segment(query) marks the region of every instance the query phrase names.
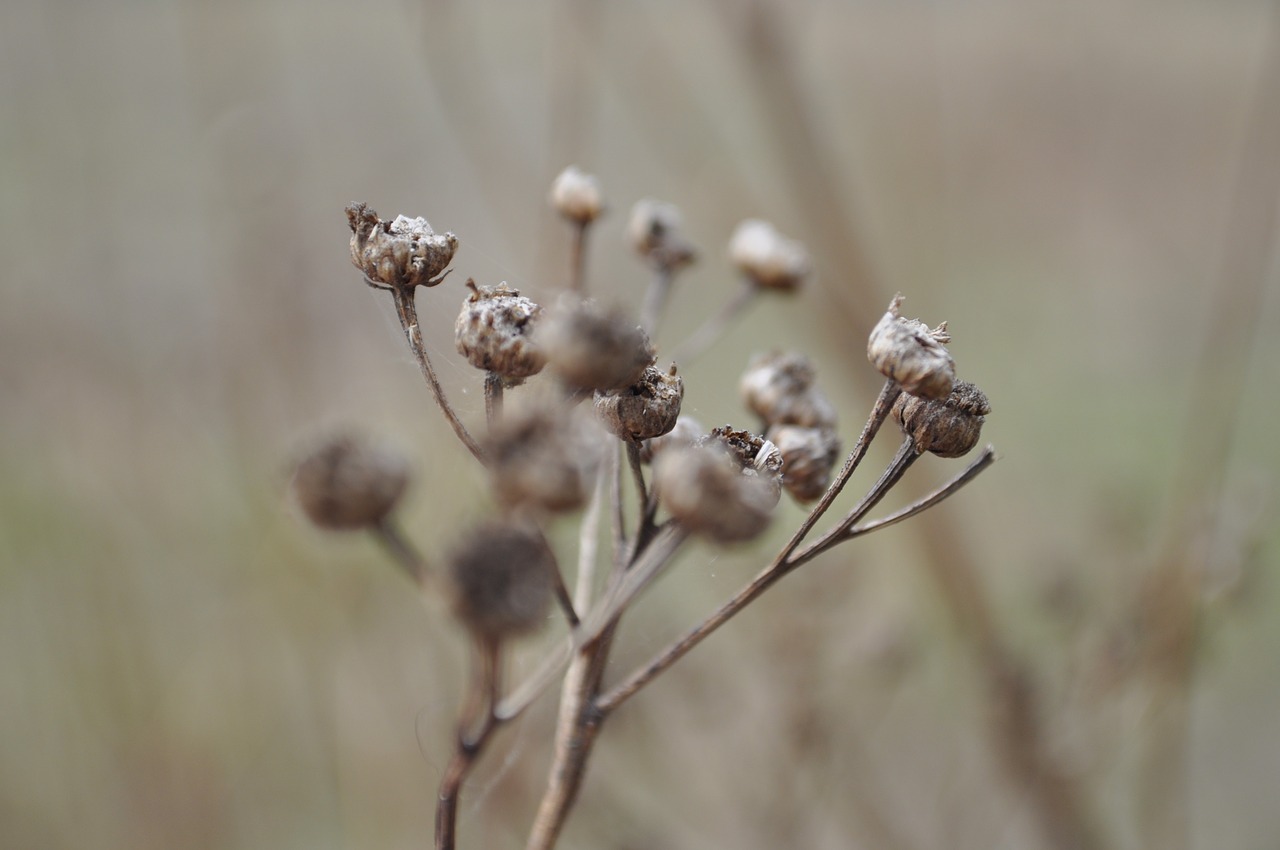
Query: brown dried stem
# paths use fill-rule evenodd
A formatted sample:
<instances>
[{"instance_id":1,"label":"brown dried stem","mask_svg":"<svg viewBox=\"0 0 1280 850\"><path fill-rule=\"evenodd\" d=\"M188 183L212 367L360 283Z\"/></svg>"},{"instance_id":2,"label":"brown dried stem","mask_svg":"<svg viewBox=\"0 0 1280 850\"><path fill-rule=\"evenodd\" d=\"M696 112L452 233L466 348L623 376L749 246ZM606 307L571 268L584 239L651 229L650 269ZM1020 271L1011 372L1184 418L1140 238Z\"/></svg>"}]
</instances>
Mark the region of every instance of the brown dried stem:
<instances>
[{"instance_id":1,"label":"brown dried stem","mask_svg":"<svg viewBox=\"0 0 1280 850\"><path fill-rule=\"evenodd\" d=\"M655 337L669 296L675 273L673 269L667 264L660 264L654 267L654 274L652 278L644 300L641 312L641 325L651 338Z\"/></svg>"},{"instance_id":2,"label":"brown dried stem","mask_svg":"<svg viewBox=\"0 0 1280 850\"><path fill-rule=\"evenodd\" d=\"M418 584L423 583L429 576L425 561L404 535L391 517L387 517L372 528L373 533L399 567Z\"/></svg>"},{"instance_id":3,"label":"brown dried stem","mask_svg":"<svg viewBox=\"0 0 1280 850\"><path fill-rule=\"evenodd\" d=\"M453 850L456 842L457 822L457 808L462 786L484 747L503 720L497 713L501 684L500 666L501 662L499 641L478 639L472 680L468 697L460 714L456 735L454 754L446 768L437 796L435 843L437 850Z\"/></svg>"},{"instance_id":4,"label":"brown dried stem","mask_svg":"<svg viewBox=\"0 0 1280 850\"><path fill-rule=\"evenodd\" d=\"M591 222L573 222L570 263L569 291L585 297L585 258L588 232Z\"/></svg>"},{"instance_id":5,"label":"brown dried stem","mask_svg":"<svg viewBox=\"0 0 1280 850\"><path fill-rule=\"evenodd\" d=\"M686 366L697 358L719 339L736 318L754 301L760 291L759 287L749 281L744 281L741 287L723 306L720 311L708 318L699 328L677 347L671 359L682 366Z\"/></svg>"},{"instance_id":6,"label":"brown dried stem","mask_svg":"<svg viewBox=\"0 0 1280 850\"><path fill-rule=\"evenodd\" d=\"M491 429L502 417L504 389L502 376L492 371L487 371L484 386L485 398L486 422Z\"/></svg>"},{"instance_id":7,"label":"brown dried stem","mask_svg":"<svg viewBox=\"0 0 1280 850\"><path fill-rule=\"evenodd\" d=\"M846 535L846 539L852 539L895 524L915 516L948 498L970 482L997 460L998 456L993 447L988 445L968 467L944 485L902 509L880 519L871 521L861 526L850 528Z\"/></svg>"}]
</instances>

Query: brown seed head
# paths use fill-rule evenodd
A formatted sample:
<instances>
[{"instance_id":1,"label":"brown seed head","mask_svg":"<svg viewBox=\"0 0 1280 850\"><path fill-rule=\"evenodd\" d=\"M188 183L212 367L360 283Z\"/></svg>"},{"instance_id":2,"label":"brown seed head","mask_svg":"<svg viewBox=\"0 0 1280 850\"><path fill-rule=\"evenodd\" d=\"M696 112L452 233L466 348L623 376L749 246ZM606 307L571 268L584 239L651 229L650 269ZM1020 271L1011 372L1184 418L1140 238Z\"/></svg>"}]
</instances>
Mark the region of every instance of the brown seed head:
<instances>
[{"instance_id":1,"label":"brown seed head","mask_svg":"<svg viewBox=\"0 0 1280 850\"><path fill-rule=\"evenodd\" d=\"M502 283L495 287L477 287L472 280L467 280L472 292L464 302L455 324L455 337L458 350L474 367L496 373L514 383L540 372L547 358L533 340L533 329L542 312L539 305Z\"/></svg>"},{"instance_id":2,"label":"brown seed head","mask_svg":"<svg viewBox=\"0 0 1280 850\"><path fill-rule=\"evenodd\" d=\"M908 394L934 399L946 399L956 378L954 360L943 344L950 341L944 323L932 331L922 321L903 319L898 310L904 297L897 295L871 333L868 342L868 359L884 376L898 382Z\"/></svg>"},{"instance_id":3,"label":"brown seed head","mask_svg":"<svg viewBox=\"0 0 1280 850\"><path fill-rule=\"evenodd\" d=\"M640 450L640 460L645 463L651 463L656 456L667 449L679 446L690 446L707 434L706 429L693 417L685 415L680 415L673 428L666 434L645 440L642 444Z\"/></svg>"},{"instance_id":4,"label":"brown seed head","mask_svg":"<svg viewBox=\"0 0 1280 850\"><path fill-rule=\"evenodd\" d=\"M352 262L367 278L377 284L394 288L411 288L419 285L430 286L439 283L457 248L457 239L453 233L436 234L425 219L398 216L391 222L380 220L376 212L363 203L348 205L346 211L351 231L350 249Z\"/></svg>"},{"instance_id":5,"label":"brown seed head","mask_svg":"<svg viewBox=\"0 0 1280 850\"><path fill-rule=\"evenodd\" d=\"M669 432L676 426L684 393L684 384L673 363L667 372L648 366L638 382L622 390L609 393L596 392L594 404L595 411L606 427L621 439L637 441L660 436Z\"/></svg>"},{"instance_id":6,"label":"brown seed head","mask_svg":"<svg viewBox=\"0 0 1280 850\"><path fill-rule=\"evenodd\" d=\"M620 313L607 311L594 302L564 298L539 323L536 339L545 352L549 366L567 385L584 390L614 390L626 388L640 380L646 368L655 363L655 353L646 333L634 320Z\"/></svg>"},{"instance_id":7,"label":"brown seed head","mask_svg":"<svg viewBox=\"0 0 1280 850\"><path fill-rule=\"evenodd\" d=\"M957 380L947 398L942 401L907 395L899 396L892 410L892 415L907 436L912 439L918 453L931 452L942 457L959 457L970 451L978 443L985 417L990 411L990 404L984 393L974 385L962 380Z\"/></svg>"},{"instance_id":8,"label":"brown seed head","mask_svg":"<svg viewBox=\"0 0 1280 850\"><path fill-rule=\"evenodd\" d=\"M732 235L729 246L729 257L732 263L758 287L789 292L797 290L811 271L809 256L802 243L782 236L770 223L757 219L748 219L739 224Z\"/></svg>"},{"instance_id":9,"label":"brown seed head","mask_svg":"<svg viewBox=\"0 0 1280 850\"><path fill-rule=\"evenodd\" d=\"M650 199L642 199L633 206L629 220L627 234L633 249L654 267L674 271L690 264L696 260L696 250L682 234L682 218L677 207L671 204Z\"/></svg>"},{"instance_id":10,"label":"brown seed head","mask_svg":"<svg viewBox=\"0 0 1280 850\"><path fill-rule=\"evenodd\" d=\"M741 378L739 388L745 405L769 424L792 424L816 428L834 428L836 424L836 411L826 397L815 385L815 371L810 359L798 353L775 351L753 357Z\"/></svg>"},{"instance_id":11,"label":"brown seed head","mask_svg":"<svg viewBox=\"0 0 1280 850\"><path fill-rule=\"evenodd\" d=\"M409 464L400 454L387 448L348 435L334 438L321 445L300 462L293 477L292 486L298 504L313 523L323 528L346 530L369 527L377 524L390 514L405 490L409 479Z\"/></svg>"},{"instance_id":12,"label":"brown seed head","mask_svg":"<svg viewBox=\"0 0 1280 850\"><path fill-rule=\"evenodd\" d=\"M585 173L576 166L571 165L559 174L553 182L550 195L550 203L555 210L566 219L580 225L587 225L599 217L605 207L598 179L594 176Z\"/></svg>"},{"instance_id":13,"label":"brown seed head","mask_svg":"<svg viewBox=\"0 0 1280 850\"><path fill-rule=\"evenodd\" d=\"M654 461L653 484L660 501L674 519L690 530L720 543L731 543L749 540L760 534L768 524L777 501L777 494L765 479L742 467L738 459L720 444L710 443L696 446L675 446L661 453Z\"/></svg>"},{"instance_id":14,"label":"brown seed head","mask_svg":"<svg viewBox=\"0 0 1280 850\"><path fill-rule=\"evenodd\" d=\"M839 457L841 447L839 437L833 429L804 427L795 425L777 425L768 429L767 438L776 445L783 458L783 486L798 502L805 503L815 500L824 494L830 483L832 469Z\"/></svg>"},{"instance_id":15,"label":"brown seed head","mask_svg":"<svg viewBox=\"0 0 1280 850\"><path fill-rule=\"evenodd\" d=\"M484 444L492 490L499 504L509 507L523 506L551 512L572 511L584 505L594 481L594 472L599 459L603 434L590 417L576 410L535 406L511 410L493 428Z\"/></svg>"},{"instance_id":16,"label":"brown seed head","mask_svg":"<svg viewBox=\"0 0 1280 850\"><path fill-rule=\"evenodd\" d=\"M490 522L473 529L455 548L448 560L449 595L455 615L477 636L491 641L533 632L546 620L553 593L555 572L558 568L554 555L543 536L534 526L509 522Z\"/></svg>"}]
</instances>

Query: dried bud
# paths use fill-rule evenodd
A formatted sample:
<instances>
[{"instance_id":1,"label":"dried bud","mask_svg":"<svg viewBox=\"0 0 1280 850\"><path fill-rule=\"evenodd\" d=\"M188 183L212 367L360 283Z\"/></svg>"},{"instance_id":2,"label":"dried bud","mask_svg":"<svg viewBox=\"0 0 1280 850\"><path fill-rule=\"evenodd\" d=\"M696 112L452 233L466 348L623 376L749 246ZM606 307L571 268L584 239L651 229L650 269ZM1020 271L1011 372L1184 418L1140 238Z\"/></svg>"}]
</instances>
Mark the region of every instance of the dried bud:
<instances>
[{"instance_id":1,"label":"dried bud","mask_svg":"<svg viewBox=\"0 0 1280 850\"><path fill-rule=\"evenodd\" d=\"M311 521L320 527L343 530L363 528L375 525L389 515L404 492L409 479L409 465L401 455L385 447L369 443L350 436L340 436L325 443L302 460L294 474L292 485L298 503Z\"/></svg>"},{"instance_id":2,"label":"dried bud","mask_svg":"<svg viewBox=\"0 0 1280 850\"><path fill-rule=\"evenodd\" d=\"M836 411L823 393L814 385L815 373L812 363L807 357L797 353L777 351L754 356L741 378L739 388L745 405L769 424L791 424L814 428L834 428L836 424Z\"/></svg>"},{"instance_id":3,"label":"dried bud","mask_svg":"<svg viewBox=\"0 0 1280 850\"><path fill-rule=\"evenodd\" d=\"M812 270L807 251L800 242L782 236L770 223L757 219L748 219L739 224L732 235L729 246L730 261L758 287L786 291L795 291Z\"/></svg>"},{"instance_id":4,"label":"dried bud","mask_svg":"<svg viewBox=\"0 0 1280 850\"><path fill-rule=\"evenodd\" d=\"M674 447L658 456L654 463L653 484L660 501L674 519L693 532L702 534L719 543L729 543L749 540L759 535L767 525L777 501L777 495L765 480L743 469L737 459L718 444L686 447Z\"/></svg>"},{"instance_id":5,"label":"dried bud","mask_svg":"<svg viewBox=\"0 0 1280 850\"><path fill-rule=\"evenodd\" d=\"M690 264L696 259L696 251L682 234L682 219L677 207L671 204L650 199L642 199L633 206L628 225L628 238L634 250L654 266L672 271Z\"/></svg>"},{"instance_id":6,"label":"dried bud","mask_svg":"<svg viewBox=\"0 0 1280 850\"><path fill-rule=\"evenodd\" d=\"M677 418L674 428L666 434L645 440L642 444L640 450L640 460L645 463L651 463L656 456L664 451L677 446L690 446L707 434L706 429L693 417L682 415Z\"/></svg>"},{"instance_id":7,"label":"dried bud","mask_svg":"<svg viewBox=\"0 0 1280 850\"><path fill-rule=\"evenodd\" d=\"M553 182L550 197L551 206L563 217L580 225L586 225L592 222L602 213L604 206L602 194L598 179L594 176L585 173L576 166L571 165L563 170Z\"/></svg>"},{"instance_id":8,"label":"dried bud","mask_svg":"<svg viewBox=\"0 0 1280 850\"><path fill-rule=\"evenodd\" d=\"M767 438L777 446L783 458L782 475L783 487L799 502L810 502L822 496L829 486L832 469L840 454L840 441L835 431L827 428L810 428L793 425L778 425L768 429Z\"/></svg>"},{"instance_id":9,"label":"dried bud","mask_svg":"<svg viewBox=\"0 0 1280 850\"><path fill-rule=\"evenodd\" d=\"M594 405L597 414L608 429L622 439L637 441L660 436L672 430L678 418L684 393L683 381L673 364L667 373L653 367L647 367L638 382L622 390L611 393L596 393Z\"/></svg>"},{"instance_id":10,"label":"dried bud","mask_svg":"<svg viewBox=\"0 0 1280 850\"><path fill-rule=\"evenodd\" d=\"M868 359L884 376L898 382L906 393L932 399L945 399L950 392L955 378L954 360L943 344L951 341L944 323L932 331L923 322L901 318L899 311L903 296L897 295L871 333L868 342Z\"/></svg>"},{"instance_id":11,"label":"dried bud","mask_svg":"<svg viewBox=\"0 0 1280 850\"><path fill-rule=\"evenodd\" d=\"M575 510L584 504L594 482L594 473L598 459L602 435L589 416L566 410L535 407L511 411L495 425L485 443L492 489L498 502L507 507L526 506L554 512Z\"/></svg>"},{"instance_id":12,"label":"dried bud","mask_svg":"<svg viewBox=\"0 0 1280 850\"><path fill-rule=\"evenodd\" d=\"M348 205L346 211L352 234L350 245L352 263L371 281L387 287L410 288L420 285L431 286L439 283L457 248L457 240L453 233L436 234L425 219L398 216L391 222L382 221L364 202Z\"/></svg>"},{"instance_id":13,"label":"dried bud","mask_svg":"<svg viewBox=\"0 0 1280 850\"><path fill-rule=\"evenodd\" d=\"M546 620L553 594L555 572L558 568L554 555L542 534L534 527L521 524L496 522L482 525L472 530L447 559L451 602L456 616L475 634L483 639L495 640L531 632Z\"/></svg>"},{"instance_id":14,"label":"dried bud","mask_svg":"<svg viewBox=\"0 0 1280 850\"><path fill-rule=\"evenodd\" d=\"M942 457L959 457L970 451L978 442L985 417L990 411L990 404L984 393L974 385L962 380L957 380L947 398L941 401L906 395L899 396L892 410L892 415L907 436L913 440L917 453L931 452Z\"/></svg>"},{"instance_id":15,"label":"dried bud","mask_svg":"<svg viewBox=\"0 0 1280 850\"><path fill-rule=\"evenodd\" d=\"M746 430L734 429L727 425L713 429L710 433L700 439L695 445L717 447L726 451L736 461L744 475L764 481L776 504L781 495L783 461L781 453L773 443Z\"/></svg>"},{"instance_id":16,"label":"dried bud","mask_svg":"<svg viewBox=\"0 0 1280 850\"><path fill-rule=\"evenodd\" d=\"M456 348L474 367L496 373L515 383L539 372L545 364L546 357L532 339L532 330L542 312L541 306L502 283L495 287L477 287L471 279L467 283L471 290L455 323Z\"/></svg>"},{"instance_id":17,"label":"dried bud","mask_svg":"<svg viewBox=\"0 0 1280 850\"><path fill-rule=\"evenodd\" d=\"M551 369L568 385L585 390L613 390L628 387L640 380L646 368L655 362L655 353L646 333L635 321L619 313L607 312L594 302L564 299L539 322L537 340L545 352Z\"/></svg>"}]
</instances>

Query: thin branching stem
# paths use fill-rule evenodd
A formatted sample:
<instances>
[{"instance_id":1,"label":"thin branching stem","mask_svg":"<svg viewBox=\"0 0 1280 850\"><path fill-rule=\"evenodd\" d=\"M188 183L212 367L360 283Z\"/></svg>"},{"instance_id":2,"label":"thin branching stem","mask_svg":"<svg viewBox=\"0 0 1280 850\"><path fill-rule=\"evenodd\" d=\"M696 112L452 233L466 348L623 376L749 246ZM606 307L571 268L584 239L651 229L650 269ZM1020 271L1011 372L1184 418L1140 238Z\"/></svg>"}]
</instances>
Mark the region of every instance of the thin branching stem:
<instances>
[{"instance_id":1,"label":"thin branching stem","mask_svg":"<svg viewBox=\"0 0 1280 850\"><path fill-rule=\"evenodd\" d=\"M675 273L669 264L662 263L654 266L654 273L645 296L640 316L640 324L651 338L655 337L663 316L674 278Z\"/></svg>"},{"instance_id":2,"label":"thin branching stem","mask_svg":"<svg viewBox=\"0 0 1280 850\"><path fill-rule=\"evenodd\" d=\"M428 578L428 571L425 560L404 535L392 517L388 516L372 527L372 532L398 566L419 585Z\"/></svg>"},{"instance_id":3,"label":"thin branching stem","mask_svg":"<svg viewBox=\"0 0 1280 850\"><path fill-rule=\"evenodd\" d=\"M722 306L721 310L710 317L689 337L677 347L671 359L683 367L692 362L714 344L733 322L755 300L761 289L750 281L744 280L738 291Z\"/></svg>"},{"instance_id":4,"label":"thin branching stem","mask_svg":"<svg viewBox=\"0 0 1280 850\"><path fill-rule=\"evenodd\" d=\"M436 850L454 850L456 844L458 803L462 786L483 749L502 721L497 712L501 687L501 663L500 642L490 639L478 639L472 679L468 696L460 715L455 738L455 749L442 779L437 796L435 839Z\"/></svg>"},{"instance_id":5,"label":"thin branching stem","mask_svg":"<svg viewBox=\"0 0 1280 850\"><path fill-rule=\"evenodd\" d=\"M585 258L588 232L591 222L574 222L572 226L572 233L570 265L569 291L585 297Z\"/></svg>"},{"instance_id":6,"label":"thin branching stem","mask_svg":"<svg viewBox=\"0 0 1280 850\"><path fill-rule=\"evenodd\" d=\"M969 483L999 458L992 446L988 446L965 469L942 486L902 509L882 518L849 529L845 539L852 539L888 527L915 516L945 500Z\"/></svg>"}]
</instances>

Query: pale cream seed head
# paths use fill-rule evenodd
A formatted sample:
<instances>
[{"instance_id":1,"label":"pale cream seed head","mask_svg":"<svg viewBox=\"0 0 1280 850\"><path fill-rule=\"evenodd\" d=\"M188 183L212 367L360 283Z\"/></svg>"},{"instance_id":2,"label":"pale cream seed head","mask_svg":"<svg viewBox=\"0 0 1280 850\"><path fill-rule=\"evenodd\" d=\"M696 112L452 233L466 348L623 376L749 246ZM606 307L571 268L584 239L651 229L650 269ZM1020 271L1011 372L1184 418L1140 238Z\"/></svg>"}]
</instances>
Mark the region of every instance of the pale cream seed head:
<instances>
[{"instance_id":1,"label":"pale cream seed head","mask_svg":"<svg viewBox=\"0 0 1280 850\"><path fill-rule=\"evenodd\" d=\"M758 287L783 291L793 291L799 288L811 271L811 264L807 250L799 241L785 237L770 223L759 219L748 219L739 224L732 235L729 245L729 257L732 263Z\"/></svg>"},{"instance_id":2,"label":"pale cream seed head","mask_svg":"<svg viewBox=\"0 0 1280 850\"><path fill-rule=\"evenodd\" d=\"M955 365L952 357L943 344L950 341L945 323L932 330L921 321L902 318L899 310L903 297L897 294L890 305L888 310L873 329L869 337L867 351L869 360L884 376L897 382L907 394L934 399L946 399L955 380Z\"/></svg>"},{"instance_id":3,"label":"pale cream seed head","mask_svg":"<svg viewBox=\"0 0 1280 850\"><path fill-rule=\"evenodd\" d=\"M545 364L547 358L532 336L535 326L543 311L539 305L503 283L495 287L477 287L472 280L467 280L472 292L464 302L455 324L455 340L458 351L476 368L496 373L511 382L517 382L538 373Z\"/></svg>"},{"instance_id":4,"label":"pale cream seed head","mask_svg":"<svg viewBox=\"0 0 1280 850\"><path fill-rule=\"evenodd\" d=\"M566 219L580 225L587 225L600 216L604 209L604 200L598 179L593 175L587 174L572 164L559 174L553 182L550 195L550 203L555 210Z\"/></svg>"}]
</instances>

